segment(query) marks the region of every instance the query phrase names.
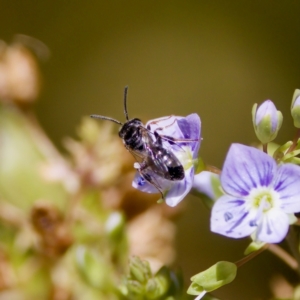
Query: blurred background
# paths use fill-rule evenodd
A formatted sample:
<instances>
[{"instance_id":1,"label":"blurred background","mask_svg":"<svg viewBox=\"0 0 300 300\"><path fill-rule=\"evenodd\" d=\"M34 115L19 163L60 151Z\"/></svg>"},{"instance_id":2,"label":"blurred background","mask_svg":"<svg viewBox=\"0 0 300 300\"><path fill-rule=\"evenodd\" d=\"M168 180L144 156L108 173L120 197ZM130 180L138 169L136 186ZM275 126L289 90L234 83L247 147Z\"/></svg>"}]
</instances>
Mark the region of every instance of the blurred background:
<instances>
[{"instance_id":1,"label":"blurred background","mask_svg":"<svg viewBox=\"0 0 300 300\"><path fill-rule=\"evenodd\" d=\"M47 61L41 62L42 76L42 92L34 107L38 120L58 148L62 150L61 141L65 136L75 136L75 129L84 115L97 114L109 116L124 122L123 107L123 87L129 85L128 109L130 117L140 117L143 121L171 114L184 116L195 111L201 116L203 138L200 154L204 161L220 168L229 146L233 142L248 144L255 142L251 119L252 104L272 99L284 116L283 126L278 138L279 143L293 138L294 131L289 110L294 88L300 88L300 1L269 1L265 0L243 1L203 1L199 0L145 1L130 0L124 1L26 1L0 1L0 38L9 44L15 34L25 34L38 39L47 45L51 53ZM229 240L209 232L209 213L197 198L190 196L185 199L185 210L177 220L177 257L175 265L183 270L187 284L190 277L219 260L235 261L241 258L248 241ZM274 274L284 271L292 282L295 276L269 253L264 253L253 261L241 268L236 281L214 293L222 299L264 299L270 295L269 280Z\"/></svg>"}]
</instances>

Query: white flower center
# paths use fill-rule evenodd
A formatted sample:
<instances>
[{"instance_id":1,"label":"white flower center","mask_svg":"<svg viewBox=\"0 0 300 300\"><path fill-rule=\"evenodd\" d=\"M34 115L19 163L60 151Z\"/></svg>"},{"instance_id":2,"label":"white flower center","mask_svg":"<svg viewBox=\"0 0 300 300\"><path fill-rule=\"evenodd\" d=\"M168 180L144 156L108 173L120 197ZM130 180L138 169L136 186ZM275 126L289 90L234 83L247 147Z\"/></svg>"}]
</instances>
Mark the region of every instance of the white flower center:
<instances>
[{"instance_id":1,"label":"white flower center","mask_svg":"<svg viewBox=\"0 0 300 300\"><path fill-rule=\"evenodd\" d=\"M190 147L186 146L181 146L179 150L178 151L174 151L175 156L176 156L184 168L184 170L187 170L193 166L197 165L198 159L193 159L193 154Z\"/></svg>"},{"instance_id":2,"label":"white flower center","mask_svg":"<svg viewBox=\"0 0 300 300\"><path fill-rule=\"evenodd\" d=\"M279 194L271 188L265 187L260 187L252 190L246 199L247 201L249 206L249 210L255 211L256 213L256 217L250 222L254 226L258 226L262 219L264 215L268 213L272 208L280 206L279 201Z\"/></svg>"},{"instance_id":3,"label":"white flower center","mask_svg":"<svg viewBox=\"0 0 300 300\"><path fill-rule=\"evenodd\" d=\"M250 209L255 209L260 211L264 213L268 212L270 209L279 205L279 194L271 188L265 187L258 187L260 188L253 189L247 198L248 198L248 202L250 205Z\"/></svg>"}]
</instances>

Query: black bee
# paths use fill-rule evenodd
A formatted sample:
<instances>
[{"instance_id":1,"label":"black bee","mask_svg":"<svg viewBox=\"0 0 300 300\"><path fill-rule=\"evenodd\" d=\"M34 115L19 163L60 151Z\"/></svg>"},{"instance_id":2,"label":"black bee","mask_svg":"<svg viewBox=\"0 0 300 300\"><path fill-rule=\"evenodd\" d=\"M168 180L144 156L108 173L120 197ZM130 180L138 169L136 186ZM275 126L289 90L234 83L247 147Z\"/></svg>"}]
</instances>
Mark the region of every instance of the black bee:
<instances>
[{"instance_id":1,"label":"black bee","mask_svg":"<svg viewBox=\"0 0 300 300\"><path fill-rule=\"evenodd\" d=\"M174 144L177 141L172 137L159 135L156 129L154 132L150 131L150 127L146 128L140 119L136 118L129 120L127 109L127 98L128 86L126 86L124 90L124 113L127 121L123 123L115 119L109 117L98 115L91 115L92 118L102 119L111 121L121 125L119 132L119 136L123 141L126 148L131 152L138 162L135 166L144 180L155 186L162 196L164 198L161 188L155 179L155 175L171 181L179 181L183 179L185 175L183 166L173 152L171 151L163 145L163 139L167 140L170 144Z\"/></svg>"}]
</instances>

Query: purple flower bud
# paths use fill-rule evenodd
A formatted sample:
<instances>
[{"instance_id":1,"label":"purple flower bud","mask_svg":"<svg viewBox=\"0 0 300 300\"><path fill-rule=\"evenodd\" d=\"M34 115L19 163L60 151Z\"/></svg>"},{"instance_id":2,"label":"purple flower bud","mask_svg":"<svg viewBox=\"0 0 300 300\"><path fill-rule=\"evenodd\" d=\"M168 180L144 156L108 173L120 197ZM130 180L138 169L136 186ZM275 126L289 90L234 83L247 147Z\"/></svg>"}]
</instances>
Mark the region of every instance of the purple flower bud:
<instances>
[{"instance_id":1,"label":"purple flower bud","mask_svg":"<svg viewBox=\"0 0 300 300\"><path fill-rule=\"evenodd\" d=\"M281 112L277 110L274 104L271 100L266 100L257 108L257 104L254 105L252 111L253 123L256 135L261 142L265 144L275 139L280 128L282 124L282 120L283 118Z\"/></svg>"}]
</instances>

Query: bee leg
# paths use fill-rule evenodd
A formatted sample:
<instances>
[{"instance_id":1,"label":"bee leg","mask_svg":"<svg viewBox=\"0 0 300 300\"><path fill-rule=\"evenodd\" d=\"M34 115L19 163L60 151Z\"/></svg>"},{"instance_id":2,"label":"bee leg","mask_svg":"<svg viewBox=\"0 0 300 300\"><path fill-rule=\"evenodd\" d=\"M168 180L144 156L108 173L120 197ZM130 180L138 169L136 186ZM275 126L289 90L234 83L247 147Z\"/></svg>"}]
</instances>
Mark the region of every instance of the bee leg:
<instances>
[{"instance_id":1,"label":"bee leg","mask_svg":"<svg viewBox=\"0 0 300 300\"><path fill-rule=\"evenodd\" d=\"M157 131L154 131L154 134L157 140L162 144L162 139L167 140L171 145L173 144L180 143L197 142L200 140L198 139L182 139L174 138L170 136L158 134Z\"/></svg>"},{"instance_id":2,"label":"bee leg","mask_svg":"<svg viewBox=\"0 0 300 300\"><path fill-rule=\"evenodd\" d=\"M152 121L148 123L147 129L150 130L151 130L151 128L150 124L157 124L162 121L167 120L175 116L173 115L169 115L171 116L168 116L164 118L162 118L158 121ZM175 118L171 124L170 122L170 124L163 127L163 128L161 127L156 130L162 130L164 128L172 126L177 120L177 118Z\"/></svg>"},{"instance_id":3,"label":"bee leg","mask_svg":"<svg viewBox=\"0 0 300 300\"><path fill-rule=\"evenodd\" d=\"M140 174L144 179L155 187L161 195L161 197L164 201L165 199L164 195L162 191L158 185L154 180L152 176L147 172L147 169L140 168L139 170L138 168L138 170Z\"/></svg>"},{"instance_id":4,"label":"bee leg","mask_svg":"<svg viewBox=\"0 0 300 300\"><path fill-rule=\"evenodd\" d=\"M160 147L161 145L162 147L162 139L161 135L158 134L156 130L154 132L155 139L156 137L156 141Z\"/></svg>"}]
</instances>

